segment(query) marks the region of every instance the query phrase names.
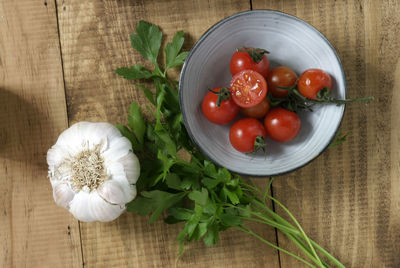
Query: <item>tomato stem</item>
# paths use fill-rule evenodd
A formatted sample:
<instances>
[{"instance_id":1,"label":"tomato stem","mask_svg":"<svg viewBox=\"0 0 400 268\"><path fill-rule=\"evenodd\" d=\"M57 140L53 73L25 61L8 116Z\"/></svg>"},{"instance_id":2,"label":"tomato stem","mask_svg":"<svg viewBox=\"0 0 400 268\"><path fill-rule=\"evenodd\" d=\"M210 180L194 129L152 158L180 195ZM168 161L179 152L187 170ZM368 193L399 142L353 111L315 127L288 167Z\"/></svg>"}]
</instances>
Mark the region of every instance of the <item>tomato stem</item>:
<instances>
[{"instance_id":1,"label":"tomato stem","mask_svg":"<svg viewBox=\"0 0 400 268\"><path fill-rule=\"evenodd\" d=\"M260 149L262 149L264 153L265 154L266 154L266 150L265 149L266 145L265 138L262 136L257 136L254 143L254 150L250 153L254 153L256 152Z\"/></svg>"},{"instance_id":2,"label":"tomato stem","mask_svg":"<svg viewBox=\"0 0 400 268\"><path fill-rule=\"evenodd\" d=\"M293 93L300 97L303 101L314 103L314 104L319 103L333 103L339 106L342 104L354 102L363 102L365 101L368 105L373 99L374 101L374 97L366 97L358 98L342 99L344 100L334 98L330 96L330 89L327 87L325 87L319 91L317 95L317 99L316 100L307 98L303 96L300 92L295 89L294 88Z\"/></svg>"},{"instance_id":3,"label":"tomato stem","mask_svg":"<svg viewBox=\"0 0 400 268\"><path fill-rule=\"evenodd\" d=\"M250 56L252 58L253 62L257 63L261 61L263 57L264 54L269 54L270 52L264 49L258 48L249 48L243 47L236 50L238 51L247 52Z\"/></svg>"},{"instance_id":4,"label":"tomato stem","mask_svg":"<svg viewBox=\"0 0 400 268\"><path fill-rule=\"evenodd\" d=\"M366 102L366 104L370 103L375 97L369 97L346 99L337 99L330 96L331 92L329 88L325 87L319 91L317 95L317 99L311 99L304 96L297 90L297 84L295 84L290 87L286 87L278 86L278 88L283 89L288 91L288 95L284 98L276 98L268 94L268 96L271 106L276 106L282 107L291 111L297 112L300 110L308 110L312 112L312 106L319 103L333 103L338 106L342 104L354 102Z\"/></svg>"},{"instance_id":5,"label":"tomato stem","mask_svg":"<svg viewBox=\"0 0 400 268\"><path fill-rule=\"evenodd\" d=\"M231 96L230 90L225 87L221 87L219 91L214 91L210 89L207 89L211 92L217 95L218 96L217 101L217 107L220 107L221 103L225 100L229 100Z\"/></svg>"}]
</instances>

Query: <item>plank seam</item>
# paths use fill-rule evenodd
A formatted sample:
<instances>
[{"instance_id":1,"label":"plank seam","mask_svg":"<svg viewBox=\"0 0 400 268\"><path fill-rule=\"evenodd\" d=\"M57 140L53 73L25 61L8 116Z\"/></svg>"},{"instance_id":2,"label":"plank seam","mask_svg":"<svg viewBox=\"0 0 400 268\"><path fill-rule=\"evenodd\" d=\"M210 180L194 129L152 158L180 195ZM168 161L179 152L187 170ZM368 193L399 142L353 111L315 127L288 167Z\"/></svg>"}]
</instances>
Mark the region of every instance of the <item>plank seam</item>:
<instances>
[{"instance_id":1,"label":"plank seam","mask_svg":"<svg viewBox=\"0 0 400 268\"><path fill-rule=\"evenodd\" d=\"M278 231L277 228L274 228L275 231L276 245L279 247ZM281 264L281 259L280 252L281 251L277 250L278 256L278 260L279 266L280 268L282 267ZM271 201L272 205L272 209L275 213L276 212L275 203L272 199ZM273 188L273 182L271 185L271 196L274 197ZM270 179L272 179L271 177Z\"/></svg>"},{"instance_id":2,"label":"plank seam","mask_svg":"<svg viewBox=\"0 0 400 268\"><path fill-rule=\"evenodd\" d=\"M65 101L65 105L67 113L67 126L69 127L70 124L68 116L69 115L69 111L67 103L67 96L65 78L64 66L62 49L61 40L60 26L59 21L59 17L57 1L55 0L54 1L56 16L57 30L58 38L61 64L62 76L64 91ZM79 237L81 256L82 262L82 267L84 267L84 262L83 247L81 231L81 226L80 221L78 221L78 225Z\"/></svg>"}]
</instances>

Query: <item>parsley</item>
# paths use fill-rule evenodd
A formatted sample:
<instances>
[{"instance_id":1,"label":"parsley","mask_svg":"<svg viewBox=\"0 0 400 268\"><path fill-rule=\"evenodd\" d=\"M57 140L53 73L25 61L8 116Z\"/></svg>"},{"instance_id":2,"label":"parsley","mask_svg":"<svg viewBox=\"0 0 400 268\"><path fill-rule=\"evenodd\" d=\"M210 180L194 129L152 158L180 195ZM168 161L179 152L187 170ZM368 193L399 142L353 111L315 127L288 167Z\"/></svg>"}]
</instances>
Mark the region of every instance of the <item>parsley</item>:
<instances>
[{"instance_id":1,"label":"parsley","mask_svg":"<svg viewBox=\"0 0 400 268\"><path fill-rule=\"evenodd\" d=\"M181 30L175 34L171 43L167 44L164 51L166 57L165 71L158 64L158 57L161 46L162 34L157 26L146 22L140 21L136 28L137 33L131 35L132 47L155 66L153 71L138 64L128 68L118 68L115 73L129 80L146 79L154 83L156 93L154 97L150 90L139 84L135 84L157 108L151 112L153 118L146 120L138 104L132 102L128 117L128 126L116 125L122 134L132 142L132 146L141 161L141 173L137 185L139 196L127 205L127 210L142 215L150 215L150 222L154 222L163 215L167 215L164 222L171 224L182 223L182 229L177 238L180 243L180 255L182 255L184 243L201 240L208 246L217 244L220 232L233 227L248 234L312 267L332 267L319 257L322 256L340 268L345 266L307 236L299 224L287 208L268 193L273 179L264 191L248 183L239 176L231 173L226 169L215 165L199 152L190 138L184 126L179 106L179 101L177 88L178 82L170 80L166 74L166 70L182 65L187 54L181 51L184 40L184 34ZM251 220L277 229L285 235L307 256L308 260L284 249L266 240L252 230L248 225ZM293 224L283 218L266 205L269 198L287 213ZM182 149L190 154L190 160L181 159L177 153Z\"/></svg>"},{"instance_id":2,"label":"parsley","mask_svg":"<svg viewBox=\"0 0 400 268\"><path fill-rule=\"evenodd\" d=\"M334 139L329 146L330 147L334 147L339 145L346 141L348 134L346 134L342 135L342 131L339 129L335 135Z\"/></svg>"}]
</instances>

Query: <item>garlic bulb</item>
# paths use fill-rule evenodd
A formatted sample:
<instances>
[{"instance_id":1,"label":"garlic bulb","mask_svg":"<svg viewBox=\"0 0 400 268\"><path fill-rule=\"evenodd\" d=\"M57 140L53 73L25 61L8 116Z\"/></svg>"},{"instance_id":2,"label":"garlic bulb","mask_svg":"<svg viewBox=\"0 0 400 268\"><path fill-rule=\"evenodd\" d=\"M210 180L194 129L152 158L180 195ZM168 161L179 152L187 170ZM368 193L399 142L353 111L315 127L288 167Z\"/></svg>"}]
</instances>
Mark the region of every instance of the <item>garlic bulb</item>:
<instances>
[{"instance_id":1,"label":"garlic bulb","mask_svg":"<svg viewBox=\"0 0 400 268\"><path fill-rule=\"evenodd\" d=\"M136 182L140 173L140 167L138 159L132 151L131 143L127 138L123 137L117 128L108 123L100 123L80 122L73 125L62 133L55 144L47 151L47 161L49 168L49 177L53 190L53 196L56 203L70 211L78 219L86 222L99 221L111 221L117 218L125 209L125 205L136 197Z\"/></svg>"}]
</instances>

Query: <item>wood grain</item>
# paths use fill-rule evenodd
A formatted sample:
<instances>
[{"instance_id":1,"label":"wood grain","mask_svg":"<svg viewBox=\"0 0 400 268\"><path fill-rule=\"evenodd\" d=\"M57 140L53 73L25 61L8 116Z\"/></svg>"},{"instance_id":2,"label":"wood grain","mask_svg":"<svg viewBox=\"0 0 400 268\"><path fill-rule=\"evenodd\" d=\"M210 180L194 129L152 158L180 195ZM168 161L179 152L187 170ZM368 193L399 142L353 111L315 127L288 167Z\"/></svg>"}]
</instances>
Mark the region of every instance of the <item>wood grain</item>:
<instances>
[{"instance_id":1,"label":"wood grain","mask_svg":"<svg viewBox=\"0 0 400 268\"><path fill-rule=\"evenodd\" d=\"M78 267L82 265L78 222L71 217L66 211L56 206L53 200L51 186L47 178L46 151L55 141L58 135L67 125L67 119L58 34L55 5L51 2L25 0L21 1L3 0L0 5L0 168L0 267Z\"/></svg>"},{"instance_id":2,"label":"wood grain","mask_svg":"<svg viewBox=\"0 0 400 268\"><path fill-rule=\"evenodd\" d=\"M169 41L176 30L183 29L186 33L185 49L189 49L200 36L209 27L221 19L236 12L249 9L249 2L232 0L218 1L103 1L75 1L57 0L62 54L64 66L68 112L70 124L82 120L104 121L125 123L130 101L138 101L143 107L147 104L142 93L128 82L115 75L114 71L117 67L128 66L138 63L145 64L140 56L130 47L129 34L133 32L138 21L142 19L159 25ZM110 223L81 224L84 264L91 267L174 267L175 263L179 267L260 267L279 267L277 252L246 234L235 231L228 231L222 235L217 246L207 248L201 243L188 245L182 260L177 261L178 244L174 241L182 226L169 226L160 221L150 225L147 219L127 212L117 220ZM274 242L275 238L274 230L258 227L257 231ZM170 74L176 77L177 72Z\"/></svg>"},{"instance_id":3,"label":"wood grain","mask_svg":"<svg viewBox=\"0 0 400 268\"><path fill-rule=\"evenodd\" d=\"M373 95L376 100L368 106L357 104L347 105L342 125L343 132L349 134L347 141L339 147L329 149L307 166L289 175L279 177L274 183L274 193L277 198L286 204L295 215L309 235L336 256L348 267L399 267L400 237L400 203L399 199L400 179L399 135L400 129L399 115L400 53L400 20L397 14L400 10L399 1L272 1L252 0L253 9L277 9L296 16L312 24L326 36L337 50L342 61L347 80L347 96L352 97ZM302 267L300 263L291 258L281 254L281 267ZM294 249L280 234L279 245Z\"/></svg>"}]
</instances>

